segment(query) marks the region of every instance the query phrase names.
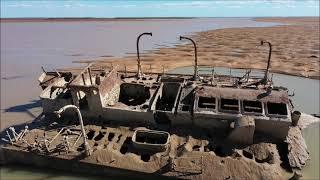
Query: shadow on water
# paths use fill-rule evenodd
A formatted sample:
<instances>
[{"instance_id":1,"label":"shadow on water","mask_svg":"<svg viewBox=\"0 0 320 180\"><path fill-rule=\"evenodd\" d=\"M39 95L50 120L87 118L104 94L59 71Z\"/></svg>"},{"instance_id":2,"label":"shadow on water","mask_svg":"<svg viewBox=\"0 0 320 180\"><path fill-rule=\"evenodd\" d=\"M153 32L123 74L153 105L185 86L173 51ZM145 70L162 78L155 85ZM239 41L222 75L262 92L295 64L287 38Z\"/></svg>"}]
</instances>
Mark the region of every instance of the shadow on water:
<instances>
[{"instance_id":1,"label":"shadow on water","mask_svg":"<svg viewBox=\"0 0 320 180\"><path fill-rule=\"evenodd\" d=\"M29 111L32 109L41 107L41 105L40 100L33 100L31 101L30 102L30 103L18 105L14 106L4 109L4 112L7 113L25 113L32 118L38 118L36 117L38 116L33 113Z\"/></svg>"},{"instance_id":2,"label":"shadow on water","mask_svg":"<svg viewBox=\"0 0 320 180\"><path fill-rule=\"evenodd\" d=\"M30 103L14 106L8 108L3 111L7 112L26 112L31 109L36 108L41 106L40 100L32 100Z\"/></svg>"}]
</instances>

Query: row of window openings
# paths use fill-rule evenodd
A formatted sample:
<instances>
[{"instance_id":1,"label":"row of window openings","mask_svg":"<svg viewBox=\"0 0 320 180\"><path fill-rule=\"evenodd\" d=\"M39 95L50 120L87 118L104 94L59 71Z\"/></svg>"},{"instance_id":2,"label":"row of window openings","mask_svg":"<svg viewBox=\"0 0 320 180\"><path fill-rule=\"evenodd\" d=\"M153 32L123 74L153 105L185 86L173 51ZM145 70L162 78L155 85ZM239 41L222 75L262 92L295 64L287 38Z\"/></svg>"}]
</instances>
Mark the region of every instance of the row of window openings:
<instances>
[{"instance_id":1,"label":"row of window openings","mask_svg":"<svg viewBox=\"0 0 320 180\"><path fill-rule=\"evenodd\" d=\"M221 98L220 101L220 107L219 109L223 111L230 111L239 112L240 110L240 101L235 99L227 99ZM262 102L256 101L250 101L244 100L242 101L243 111L249 113L257 113L262 114L263 112L263 106ZM273 103L267 102L269 103L266 103L267 108L267 112L268 114L281 115L287 115L287 108L286 104L282 103ZM200 96L198 100L198 108L205 109L216 109L216 98L208 97L202 97Z\"/></svg>"},{"instance_id":2,"label":"row of window openings","mask_svg":"<svg viewBox=\"0 0 320 180\"><path fill-rule=\"evenodd\" d=\"M221 98L220 101L220 110L225 111L230 111L239 112L240 107L239 104L240 101L235 99L227 99ZM249 113L257 113L262 114L263 112L262 102L256 101L248 101L244 100L242 101L243 105L243 111ZM287 109L286 104L280 103L272 103L268 102L267 105L267 110L268 114L281 115L287 115ZM198 108L209 109L216 109L216 98L208 97L202 97L200 96L198 100ZM79 103L80 109L84 109L88 108L88 104L85 94L79 101Z\"/></svg>"}]
</instances>

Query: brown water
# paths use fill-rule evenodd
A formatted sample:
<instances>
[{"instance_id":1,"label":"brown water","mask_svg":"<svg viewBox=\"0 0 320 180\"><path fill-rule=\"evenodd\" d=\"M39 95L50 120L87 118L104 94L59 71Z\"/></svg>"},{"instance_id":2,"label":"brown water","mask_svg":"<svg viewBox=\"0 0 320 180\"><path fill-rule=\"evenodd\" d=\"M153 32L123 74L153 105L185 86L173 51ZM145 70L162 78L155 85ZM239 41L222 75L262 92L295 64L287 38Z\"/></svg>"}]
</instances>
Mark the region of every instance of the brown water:
<instances>
[{"instance_id":1,"label":"brown water","mask_svg":"<svg viewBox=\"0 0 320 180\"><path fill-rule=\"evenodd\" d=\"M129 53L135 53L136 36L143 32L153 32L153 37L144 37L141 43L141 49L145 50L149 50L165 46L174 46L177 42L180 35L213 29L233 27L250 27L275 25L275 23L267 23L255 22L247 18L204 18L200 19L160 20L127 21L85 22L35 22L13 23L1 23L1 130L9 126L29 121L31 121L41 113L38 95L41 91L38 85L37 79L41 71L41 65L48 69L53 69L61 67L80 66L71 62L77 60L100 59L104 56L124 56ZM12 166L8 167L1 167L1 179L36 179L95 179L98 177L90 176L78 176L69 173L58 171L53 171L47 172L47 170L17 166ZM304 93L304 96L296 96L298 102L308 99L309 103L298 103L297 108L301 108L304 112L319 113L319 102L315 101L314 95L319 89L319 80L313 87L314 80L306 81L309 79L297 79L308 86L298 86L296 77L288 76L280 76L284 83L288 82L289 86L297 87L295 91L296 95L305 91L303 87L307 90L313 89L312 93ZM306 131L307 143L310 147L314 144L313 140L318 140L320 134L315 134L315 131L319 131L319 126L315 126L314 128ZM319 177L319 173L313 176L314 169L319 167L319 161L311 160L307 170L311 177ZM319 159L319 144L311 151L311 155L315 155L315 159Z\"/></svg>"}]
</instances>

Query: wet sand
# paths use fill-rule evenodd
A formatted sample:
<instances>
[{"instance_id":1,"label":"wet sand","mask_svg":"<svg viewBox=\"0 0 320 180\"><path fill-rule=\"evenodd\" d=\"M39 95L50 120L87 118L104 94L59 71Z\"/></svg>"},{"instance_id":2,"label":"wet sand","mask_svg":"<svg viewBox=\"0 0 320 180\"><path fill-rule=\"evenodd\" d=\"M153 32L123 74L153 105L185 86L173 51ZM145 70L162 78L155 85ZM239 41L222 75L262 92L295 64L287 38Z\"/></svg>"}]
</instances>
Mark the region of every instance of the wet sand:
<instances>
[{"instance_id":1,"label":"wet sand","mask_svg":"<svg viewBox=\"0 0 320 180\"><path fill-rule=\"evenodd\" d=\"M238 68L243 68L262 69L266 68L266 64L269 50L267 45L261 46L259 41L263 40L271 42L273 46L273 52L271 60L271 71L286 74L311 78L316 79L320 79L320 64L319 60L320 54L319 48L320 44L319 18L257 18L255 21L284 23L287 25L281 25L270 27L256 27L232 28L204 31L191 36L196 42L198 50L198 65ZM150 53L146 54L142 57L143 64L145 71L160 72L164 69L169 70L183 66L191 66L194 61L194 53L193 46L189 43L182 45L178 45L174 48L161 48ZM127 69L132 70L136 69L136 56L132 56L124 58L107 58L97 64L118 64L122 67L127 66Z\"/></svg>"}]
</instances>

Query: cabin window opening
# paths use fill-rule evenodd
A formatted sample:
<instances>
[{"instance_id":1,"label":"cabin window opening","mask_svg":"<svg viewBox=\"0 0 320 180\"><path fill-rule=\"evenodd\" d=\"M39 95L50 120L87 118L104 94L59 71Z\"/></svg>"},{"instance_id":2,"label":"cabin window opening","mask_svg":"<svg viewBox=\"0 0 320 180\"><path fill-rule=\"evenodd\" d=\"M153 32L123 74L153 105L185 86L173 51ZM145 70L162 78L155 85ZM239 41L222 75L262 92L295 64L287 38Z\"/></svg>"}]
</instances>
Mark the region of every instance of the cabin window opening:
<instances>
[{"instance_id":1,"label":"cabin window opening","mask_svg":"<svg viewBox=\"0 0 320 180\"><path fill-rule=\"evenodd\" d=\"M145 87L144 85L134 84L129 84L125 83L120 86L120 91L119 102L120 102L129 106L136 106L144 104L150 98L150 94L149 87Z\"/></svg>"},{"instance_id":2,"label":"cabin window opening","mask_svg":"<svg viewBox=\"0 0 320 180\"><path fill-rule=\"evenodd\" d=\"M239 111L239 100L233 99L221 99L221 110L234 111Z\"/></svg>"},{"instance_id":3,"label":"cabin window opening","mask_svg":"<svg viewBox=\"0 0 320 180\"><path fill-rule=\"evenodd\" d=\"M183 105L181 109L183 111L189 111L190 107L189 105Z\"/></svg>"},{"instance_id":4,"label":"cabin window opening","mask_svg":"<svg viewBox=\"0 0 320 180\"><path fill-rule=\"evenodd\" d=\"M268 102L267 105L268 114L279 115L288 115L287 108L286 104L282 103L272 103Z\"/></svg>"},{"instance_id":5,"label":"cabin window opening","mask_svg":"<svg viewBox=\"0 0 320 180\"><path fill-rule=\"evenodd\" d=\"M87 109L89 108L87 97L87 96L83 91L79 91L78 95L79 97L79 106L80 110Z\"/></svg>"},{"instance_id":6,"label":"cabin window opening","mask_svg":"<svg viewBox=\"0 0 320 180\"><path fill-rule=\"evenodd\" d=\"M71 92L68 88L68 91L67 89L64 93L58 94L62 96L58 96L61 97L63 99L71 99L72 97Z\"/></svg>"},{"instance_id":7,"label":"cabin window opening","mask_svg":"<svg viewBox=\"0 0 320 180\"><path fill-rule=\"evenodd\" d=\"M158 97L156 104L156 110L167 111L172 111L175 105L176 99L180 90L180 84L178 83L164 83L163 88L162 86L162 91L161 96Z\"/></svg>"},{"instance_id":8,"label":"cabin window opening","mask_svg":"<svg viewBox=\"0 0 320 180\"><path fill-rule=\"evenodd\" d=\"M200 95L198 102L198 108L213 109L217 108L216 107L216 99L211 97L201 97Z\"/></svg>"},{"instance_id":9,"label":"cabin window opening","mask_svg":"<svg viewBox=\"0 0 320 180\"><path fill-rule=\"evenodd\" d=\"M243 103L243 109L246 113L247 112L262 113L263 112L262 107L262 103L258 101L248 101L244 100Z\"/></svg>"}]
</instances>

